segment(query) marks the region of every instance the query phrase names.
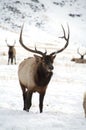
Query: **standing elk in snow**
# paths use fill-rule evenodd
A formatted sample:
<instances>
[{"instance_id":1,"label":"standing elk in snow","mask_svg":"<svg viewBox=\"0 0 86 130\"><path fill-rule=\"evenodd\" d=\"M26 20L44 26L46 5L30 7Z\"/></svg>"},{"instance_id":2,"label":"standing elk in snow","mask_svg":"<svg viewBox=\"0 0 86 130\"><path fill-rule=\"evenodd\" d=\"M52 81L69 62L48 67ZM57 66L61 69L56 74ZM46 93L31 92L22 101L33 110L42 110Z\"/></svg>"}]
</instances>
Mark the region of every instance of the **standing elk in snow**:
<instances>
[{"instance_id":1,"label":"standing elk in snow","mask_svg":"<svg viewBox=\"0 0 86 130\"><path fill-rule=\"evenodd\" d=\"M84 59L84 57L86 54L86 53L85 51L82 55L80 52L79 48L78 47L77 52L80 56L80 58L72 58L71 61L73 61L77 63L86 63L86 59Z\"/></svg>"},{"instance_id":2,"label":"standing elk in snow","mask_svg":"<svg viewBox=\"0 0 86 130\"><path fill-rule=\"evenodd\" d=\"M8 52L8 65L11 60L11 64L13 64L13 60L15 60L15 65L16 63L16 49L14 47L16 42L15 40L13 45L9 45L7 42L7 40L4 41L6 42L9 49Z\"/></svg>"},{"instance_id":3,"label":"standing elk in snow","mask_svg":"<svg viewBox=\"0 0 86 130\"><path fill-rule=\"evenodd\" d=\"M62 27L62 31L63 29L64 36L60 37L61 38L65 39L66 43L63 48L60 49L56 51L51 53L52 54L47 55L47 51L46 50L43 54L43 52L36 49L36 46L34 50L29 48L24 45L22 37L23 27L24 26L22 26L20 34L20 40L19 38L20 43L24 49L33 53L39 54L41 56L35 55L33 56L35 57L30 57L22 61L19 66L18 73L19 80L20 84L23 94L24 107L23 110L29 111L30 108L32 104L32 96L34 92L38 92L39 94L39 104L40 114L43 110L43 102L46 91L48 84L50 81L53 74L52 70L54 69L53 64L54 60L56 56L56 54L57 54L63 51L68 46L69 42L70 31L69 30L69 25L68 28L68 33L66 38L66 35L65 30L63 26Z\"/></svg>"}]
</instances>

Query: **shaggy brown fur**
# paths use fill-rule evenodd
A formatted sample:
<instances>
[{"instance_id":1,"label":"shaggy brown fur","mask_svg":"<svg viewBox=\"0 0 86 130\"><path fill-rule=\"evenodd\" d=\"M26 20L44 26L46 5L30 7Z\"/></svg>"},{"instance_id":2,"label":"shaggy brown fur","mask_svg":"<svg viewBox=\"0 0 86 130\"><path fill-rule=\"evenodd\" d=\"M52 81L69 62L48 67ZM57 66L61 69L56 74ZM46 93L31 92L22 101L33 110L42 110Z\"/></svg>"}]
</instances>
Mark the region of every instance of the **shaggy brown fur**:
<instances>
[{"instance_id":1,"label":"shaggy brown fur","mask_svg":"<svg viewBox=\"0 0 86 130\"><path fill-rule=\"evenodd\" d=\"M13 60L15 60L14 63L16 64L16 48L15 50L14 46L7 46L9 47L8 54L8 65L11 60L11 64L13 64Z\"/></svg>"},{"instance_id":2,"label":"shaggy brown fur","mask_svg":"<svg viewBox=\"0 0 86 130\"><path fill-rule=\"evenodd\" d=\"M86 63L86 59L77 58L73 58L70 60L76 63Z\"/></svg>"}]
</instances>

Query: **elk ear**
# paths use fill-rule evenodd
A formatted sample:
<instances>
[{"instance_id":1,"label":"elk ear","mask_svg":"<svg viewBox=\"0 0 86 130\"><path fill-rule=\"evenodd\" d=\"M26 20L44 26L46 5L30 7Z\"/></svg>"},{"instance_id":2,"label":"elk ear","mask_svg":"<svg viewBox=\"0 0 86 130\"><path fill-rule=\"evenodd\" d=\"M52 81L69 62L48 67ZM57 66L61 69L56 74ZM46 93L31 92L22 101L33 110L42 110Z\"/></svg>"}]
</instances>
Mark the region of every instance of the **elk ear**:
<instances>
[{"instance_id":1,"label":"elk ear","mask_svg":"<svg viewBox=\"0 0 86 130\"><path fill-rule=\"evenodd\" d=\"M34 55L34 56L36 60L36 62L39 62L40 61L42 57L38 56L39 55Z\"/></svg>"},{"instance_id":2,"label":"elk ear","mask_svg":"<svg viewBox=\"0 0 86 130\"><path fill-rule=\"evenodd\" d=\"M52 58L52 60L54 60L56 56L57 55L53 55Z\"/></svg>"}]
</instances>

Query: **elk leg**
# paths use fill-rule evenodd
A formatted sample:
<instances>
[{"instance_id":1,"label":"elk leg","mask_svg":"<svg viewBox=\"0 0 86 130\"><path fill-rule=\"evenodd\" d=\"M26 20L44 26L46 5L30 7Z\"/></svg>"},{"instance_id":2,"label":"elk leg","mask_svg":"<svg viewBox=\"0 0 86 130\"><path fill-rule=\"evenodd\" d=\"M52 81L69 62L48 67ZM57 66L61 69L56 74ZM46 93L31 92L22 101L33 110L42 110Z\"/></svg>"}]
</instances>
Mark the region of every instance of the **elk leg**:
<instances>
[{"instance_id":1,"label":"elk leg","mask_svg":"<svg viewBox=\"0 0 86 130\"><path fill-rule=\"evenodd\" d=\"M32 96L32 92L26 91L23 93L24 105L24 109L23 110L29 111L30 108L32 103L31 102Z\"/></svg>"},{"instance_id":2,"label":"elk leg","mask_svg":"<svg viewBox=\"0 0 86 130\"><path fill-rule=\"evenodd\" d=\"M34 93L27 91L27 109L29 110L32 104L32 94Z\"/></svg>"},{"instance_id":3,"label":"elk leg","mask_svg":"<svg viewBox=\"0 0 86 130\"><path fill-rule=\"evenodd\" d=\"M23 92L23 96L24 106L23 110L27 110L27 92Z\"/></svg>"},{"instance_id":4,"label":"elk leg","mask_svg":"<svg viewBox=\"0 0 86 130\"><path fill-rule=\"evenodd\" d=\"M20 82L21 90L22 88L23 97L23 101L24 105L23 110L27 110L27 90L24 85Z\"/></svg>"},{"instance_id":5,"label":"elk leg","mask_svg":"<svg viewBox=\"0 0 86 130\"><path fill-rule=\"evenodd\" d=\"M14 57L15 61L15 65L16 63L16 57Z\"/></svg>"},{"instance_id":6,"label":"elk leg","mask_svg":"<svg viewBox=\"0 0 86 130\"><path fill-rule=\"evenodd\" d=\"M23 94L23 99L24 105L23 110L26 110L27 112L27 93L26 88L22 88Z\"/></svg>"},{"instance_id":7,"label":"elk leg","mask_svg":"<svg viewBox=\"0 0 86 130\"><path fill-rule=\"evenodd\" d=\"M13 58L11 58L11 64L13 64Z\"/></svg>"},{"instance_id":8,"label":"elk leg","mask_svg":"<svg viewBox=\"0 0 86 130\"><path fill-rule=\"evenodd\" d=\"M8 57L8 66L9 64L10 59Z\"/></svg>"},{"instance_id":9,"label":"elk leg","mask_svg":"<svg viewBox=\"0 0 86 130\"><path fill-rule=\"evenodd\" d=\"M43 109L43 102L45 94L46 93L41 93L39 99L39 105L40 113L42 113Z\"/></svg>"},{"instance_id":10,"label":"elk leg","mask_svg":"<svg viewBox=\"0 0 86 130\"><path fill-rule=\"evenodd\" d=\"M16 57L15 56L13 57L14 63L15 65L16 63Z\"/></svg>"}]
</instances>

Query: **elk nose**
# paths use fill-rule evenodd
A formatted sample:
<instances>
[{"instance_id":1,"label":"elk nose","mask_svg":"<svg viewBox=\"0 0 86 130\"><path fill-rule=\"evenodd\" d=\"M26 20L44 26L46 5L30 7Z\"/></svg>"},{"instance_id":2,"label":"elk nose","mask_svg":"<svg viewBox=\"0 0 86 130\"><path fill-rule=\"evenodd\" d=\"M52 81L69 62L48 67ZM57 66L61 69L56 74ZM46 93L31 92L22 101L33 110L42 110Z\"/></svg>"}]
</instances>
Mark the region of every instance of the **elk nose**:
<instances>
[{"instance_id":1,"label":"elk nose","mask_svg":"<svg viewBox=\"0 0 86 130\"><path fill-rule=\"evenodd\" d=\"M49 67L50 70L53 70L54 68L51 64Z\"/></svg>"}]
</instances>

